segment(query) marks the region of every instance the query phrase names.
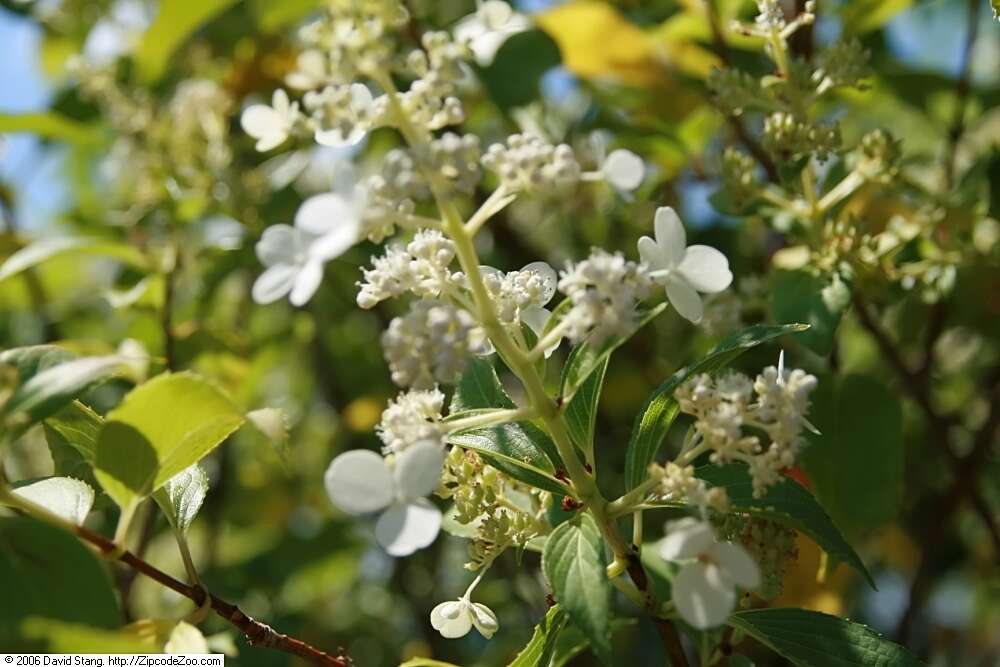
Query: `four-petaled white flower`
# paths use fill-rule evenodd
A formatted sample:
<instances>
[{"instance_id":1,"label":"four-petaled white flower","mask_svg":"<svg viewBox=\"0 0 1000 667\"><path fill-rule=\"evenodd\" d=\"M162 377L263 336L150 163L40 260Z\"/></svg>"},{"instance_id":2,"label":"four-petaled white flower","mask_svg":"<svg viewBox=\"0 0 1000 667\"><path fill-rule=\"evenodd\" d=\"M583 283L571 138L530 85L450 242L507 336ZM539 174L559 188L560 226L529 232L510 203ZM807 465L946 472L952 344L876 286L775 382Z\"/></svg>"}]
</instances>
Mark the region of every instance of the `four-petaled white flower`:
<instances>
[{"instance_id":1,"label":"four-petaled white flower","mask_svg":"<svg viewBox=\"0 0 1000 667\"><path fill-rule=\"evenodd\" d=\"M602 163L601 172L605 180L618 190L629 192L635 190L642 182L645 172L644 164L641 158L633 152L623 149L618 149L611 152Z\"/></svg>"},{"instance_id":2,"label":"four-petaled white flower","mask_svg":"<svg viewBox=\"0 0 1000 667\"><path fill-rule=\"evenodd\" d=\"M431 624L444 638L451 639L464 637L474 626L486 639L490 639L499 628L499 623L495 613L486 606L480 603L473 603L466 595L456 600L443 602L434 607L430 615Z\"/></svg>"},{"instance_id":3,"label":"four-petaled white flower","mask_svg":"<svg viewBox=\"0 0 1000 667\"><path fill-rule=\"evenodd\" d=\"M642 260L650 271L650 278L665 287L668 299L680 315L694 323L701 321L704 306L699 293L719 293L730 285L732 278L727 258L717 249L703 245L694 245L687 248L685 230L675 211L670 207L660 207L655 214L655 240L647 236L640 238L638 248Z\"/></svg>"},{"instance_id":4,"label":"four-petaled white flower","mask_svg":"<svg viewBox=\"0 0 1000 667\"><path fill-rule=\"evenodd\" d=\"M333 504L346 513L360 515L384 510L377 521L375 528L376 541L392 556L406 556L431 544L438 534L441 523L441 512L425 498L437 487L446 455L440 444L428 441L415 444L396 456L391 467L384 458L370 450L352 450L337 456L326 471L324 480L327 492Z\"/></svg>"},{"instance_id":5,"label":"four-petaled white flower","mask_svg":"<svg viewBox=\"0 0 1000 667\"><path fill-rule=\"evenodd\" d=\"M477 12L460 20L454 30L456 40L467 43L480 66L489 65L502 45L510 36L529 29L531 24L530 20L522 14L514 12L508 3L498 0L487 0L479 6Z\"/></svg>"},{"instance_id":6,"label":"four-petaled white flower","mask_svg":"<svg viewBox=\"0 0 1000 667\"><path fill-rule=\"evenodd\" d=\"M295 227L280 224L267 228L256 245L257 256L266 268L253 285L252 294L254 301L263 304L271 303L287 295L292 305L301 306L308 302L321 282L324 264L342 254L358 241L361 225L358 202L337 192L315 195L303 202L296 214Z\"/></svg>"},{"instance_id":7,"label":"four-petaled white flower","mask_svg":"<svg viewBox=\"0 0 1000 667\"><path fill-rule=\"evenodd\" d=\"M673 601L682 618L697 629L704 629L723 625L736 603L735 587L751 590L759 586L761 577L759 567L743 547L735 544L718 541L709 523L689 517L667 523L667 534L658 547L661 557L670 561L686 561L672 581Z\"/></svg>"},{"instance_id":8,"label":"four-petaled white flower","mask_svg":"<svg viewBox=\"0 0 1000 667\"><path fill-rule=\"evenodd\" d=\"M271 105L261 104L252 105L244 110L241 116L241 125L245 132L257 140L256 149L262 152L268 151L283 143L288 137L299 115L299 107L297 102L291 102L283 89L276 89L273 95Z\"/></svg>"}]
</instances>

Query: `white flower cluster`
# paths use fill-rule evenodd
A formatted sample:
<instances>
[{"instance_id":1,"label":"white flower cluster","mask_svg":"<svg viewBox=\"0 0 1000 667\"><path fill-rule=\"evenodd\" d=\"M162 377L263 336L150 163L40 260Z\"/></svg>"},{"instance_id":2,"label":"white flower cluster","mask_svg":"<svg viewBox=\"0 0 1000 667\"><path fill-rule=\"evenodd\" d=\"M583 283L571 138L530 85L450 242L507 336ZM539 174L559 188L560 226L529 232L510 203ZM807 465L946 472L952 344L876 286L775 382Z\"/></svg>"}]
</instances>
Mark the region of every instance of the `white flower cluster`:
<instances>
[{"instance_id":1,"label":"white flower cluster","mask_svg":"<svg viewBox=\"0 0 1000 667\"><path fill-rule=\"evenodd\" d=\"M372 268L363 270L364 279L357 296L357 304L363 308L371 308L383 300L410 292L422 298L434 298L446 292L457 280L448 268L455 256L454 244L437 230L420 230L406 247L390 246L382 257L372 257Z\"/></svg>"},{"instance_id":2,"label":"white flower cluster","mask_svg":"<svg viewBox=\"0 0 1000 667\"><path fill-rule=\"evenodd\" d=\"M429 390L412 390L400 393L394 400L390 400L388 405L382 414L380 423L376 427L376 432L384 444L384 453L400 453L412 445L424 441L440 441L446 429L441 421L445 395L436 387Z\"/></svg>"},{"instance_id":3,"label":"white flower cluster","mask_svg":"<svg viewBox=\"0 0 1000 667\"><path fill-rule=\"evenodd\" d=\"M695 376L679 387L675 395L682 411L694 416L697 439L711 450L710 460L716 463L743 461L749 465L755 496L761 497L768 487L778 481L783 470L794 464L804 443L803 428L811 428L805 416L809 406L809 395L817 384L816 378L799 369L787 371L779 361L779 367L768 367L752 382L746 376L733 372L714 378L706 374ZM744 433L745 426L767 434L770 444L765 448L759 436Z\"/></svg>"},{"instance_id":4,"label":"white flower cluster","mask_svg":"<svg viewBox=\"0 0 1000 667\"><path fill-rule=\"evenodd\" d=\"M684 563L672 580L672 599L681 617L695 628L702 630L722 625L735 607L736 599L735 588L754 590L761 584L760 568L744 547L736 544L718 541L712 526L707 522L690 517L667 523L667 533L659 547L660 556L667 561L679 561Z\"/></svg>"},{"instance_id":5,"label":"white flower cluster","mask_svg":"<svg viewBox=\"0 0 1000 667\"><path fill-rule=\"evenodd\" d=\"M412 303L407 314L394 318L382 337L382 343L393 381L400 386L422 389L433 387L436 383L453 384L459 380L470 355L490 352L484 333L470 313L441 300L423 299Z\"/></svg>"},{"instance_id":6,"label":"white flower cluster","mask_svg":"<svg viewBox=\"0 0 1000 667\"><path fill-rule=\"evenodd\" d=\"M492 267L480 267L483 280L492 299L498 316L503 323L512 324L523 320L530 326L537 321L538 312L552 299L556 291L558 277L554 269L545 262L534 262L517 271L503 272ZM525 318L526 311L533 313ZM547 319L543 312L540 318Z\"/></svg>"},{"instance_id":7,"label":"white flower cluster","mask_svg":"<svg viewBox=\"0 0 1000 667\"><path fill-rule=\"evenodd\" d=\"M507 190L511 192L545 192L567 188L579 182L582 171L571 146L564 144L554 145L534 134L514 134L507 138L506 144L492 144L483 156L482 163L485 168L496 173Z\"/></svg>"},{"instance_id":8,"label":"white flower cluster","mask_svg":"<svg viewBox=\"0 0 1000 667\"><path fill-rule=\"evenodd\" d=\"M675 501L684 501L690 504L698 506L704 515L709 507L721 512L728 509L728 495L723 487L708 488L705 482L695 476L693 465L681 466L673 462L669 462L662 467L655 463L651 465L649 470L651 478L660 480L660 484L656 493L667 500Z\"/></svg>"},{"instance_id":9,"label":"white flower cluster","mask_svg":"<svg viewBox=\"0 0 1000 667\"><path fill-rule=\"evenodd\" d=\"M577 263L572 263L561 273L558 287L572 302L572 306L563 318L567 336L575 343L588 338L597 344L613 336L622 336L630 334L636 326L636 303L650 295L651 282L647 273L641 265L625 259L621 253L610 253L601 249L595 249L587 259Z\"/></svg>"}]
</instances>

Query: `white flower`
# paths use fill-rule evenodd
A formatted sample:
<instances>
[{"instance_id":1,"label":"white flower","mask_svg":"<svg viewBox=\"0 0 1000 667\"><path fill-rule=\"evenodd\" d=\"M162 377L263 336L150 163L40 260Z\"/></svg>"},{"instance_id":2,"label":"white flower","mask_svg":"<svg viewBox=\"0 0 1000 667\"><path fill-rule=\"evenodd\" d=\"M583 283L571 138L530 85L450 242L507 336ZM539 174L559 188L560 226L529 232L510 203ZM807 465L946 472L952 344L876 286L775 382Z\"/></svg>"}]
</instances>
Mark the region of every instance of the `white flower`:
<instances>
[{"instance_id":1,"label":"white flower","mask_svg":"<svg viewBox=\"0 0 1000 667\"><path fill-rule=\"evenodd\" d=\"M672 581L673 601L682 618L697 629L704 629L723 625L736 603L735 587L753 589L759 586L761 577L759 567L743 547L732 543L718 542L710 524L690 517L668 523L666 537L660 542L659 553L663 559L673 561L686 561Z\"/></svg>"},{"instance_id":2,"label":"white flower","mask_svg":"<svg viewBox=\"0 0 1000 667\"><path fill-rule=\"evenodd\" d=\"M500 627L495 613L486 606L480 603L474 603L467 597L463 596L457 600L443 602L434 607L430 615L431 624L444 638L451 639L463 637L474 627L487 639L491 638Z\"/></svg>"},{"instance_id":3,"label":"white flower","mask_svg":"<svg viewBox=\"0 0 1000 667\"><path fill-rule=\"evenodd\" d=\"M287 139L299 116L298 102L290 102L286 92L281 89L276 89L273 95L271 105L259 104L252 105L243 111L241 118L241 125L246 133L257 140L256 149L262 152L270 150L281 144Z\"/></svg>"},{"instance_id":4,"label":"white flower","mask_svg":"<svg viewBox=\"0 0 1000 667\"><path fill-rule=\"evenodd\" d=\"M360 220L352 202L335 193L326 193L309 198L301 205L296 215L295 226L275 225L267 229L256 246L257 256L267 269L256 280L252 289L253 300L262 304L272 303L289 293L292 305L301 306L310 300L321 282L324 263L341 255L359 239Z\"/></svg>"},{"instance_id":5,"label":"white flower","mask_svg":"<svg viewBox=\"0 0 1000 667\"><path fill-rule=\"evenodd\" d=\"M680 220L672 207L660 207L655 214L655 241L646 235L638 241L638 249L643 262L648 266L652 279L665 287L670 302L683 317L694 323L700 322L703 312L702 300L698 293L715 293L723 291L730 285L732 278L727 258L717 249L702 245L686 246L686 233Z\"/></svg>"},{"instance_id":6,"label":"white flower","mask_svg":"<svg viewBox=\"0 0 1000 667\"><path fill-rule=\"evenodd\" d=\"M337 456L331 463L324 477L326 490L334 505L349 514L360 515L384 510L375 525L375 538L392 556L406 556L431 544L439 533L442 513L425 498L438 486L445 455L442 446L433 442L422 442L414 445L396 457L392 468L380 455L368 450L352 450Z\"/></svg>"},{"instance_id":7,"label":"white flower","mask_svg":"<svg viewBox=\"0 0 1000 667\"><path fill-rule=\"evenodd\" d=\"M330 64L329 58L317 49L308 49L298 55L296 63L296 69L285 77L285 82L290 86L299 90L310 90L318 88L331 79Z\"/></svg>"},{"instance_id":8,"label":"white flower","mask_svg":"<svg viewBox=\"0 0 1000 667\"><path fill-rule=\"evenodd\" d=\"M354 83L347 86L329 86L320 92L307 94L307 107L313 107L320 110L319 115L314 115L317 125L315 132L315 141L323 146L338 147L352 146L359 143L371 128L374 111L374 99L370 90L364 84Z\"/></svg>"},{"instance_id":9,"label":"white flower","mask_svg":"<svg viewBox=\"0 0 1000 667\"><path fill-rule=\"evenodd\" d=\"M530 20L523 15L512 11L510 5L500 0L486 0L479 7L476 13L467 16L459 21L454 30L456 40L467 43L480 66L487 66L492 62L498 50L510 36L529 29L531 25Z\"/></svg>"},{"instance_id":10,"label":"white flower","mask_svg":"<svg viewBox=\"0 0 1000 667\"><path fill-rule=\"evenodd\" d=\"M632 191L639 187L643 180L645 169L642 159L633 152L623 149L617 149L609 154L601 166L601 172L605 179L615 188L621 191Z\"/></svg>"},{"instance_id":11,"label":"white flower","mask_svg":"<svg viewBox=\"0 0 1000 667\"><path fill-rule=\"evenodd\" d=\"M385 445L383 451L400 453L413 444L429 440L439 440L445 431L441 422L445 396L437 387L430 390L412 390L401 393L394 399L389 401L388 405L382 414L380 423L376 427L376 432Z\"/></svg>"}]
</instances>

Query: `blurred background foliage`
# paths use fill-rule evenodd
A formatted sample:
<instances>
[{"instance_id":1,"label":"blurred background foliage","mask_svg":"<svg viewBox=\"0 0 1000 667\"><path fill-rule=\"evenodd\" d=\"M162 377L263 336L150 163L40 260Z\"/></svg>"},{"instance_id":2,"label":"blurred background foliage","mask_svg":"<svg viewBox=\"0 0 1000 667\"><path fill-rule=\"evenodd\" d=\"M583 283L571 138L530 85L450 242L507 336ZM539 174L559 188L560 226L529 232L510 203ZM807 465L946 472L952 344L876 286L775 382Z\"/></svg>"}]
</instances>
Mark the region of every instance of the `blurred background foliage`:
<instances>
[{"instance_id":1,"label":"blurred background foliage","mask_svg":"<svg viewBox=\"0 0 1000 667\"><path fill-rule=\"evenodd\" d=\"M354 284L374 247L364 243L328 266L324 283L308 307L253 306L248 289L260 269L252 245L268 224L289 221L305 195L330 188L333 166L350 155L312 146L276 157L258 155L237 122L246 100L266 99L295 61L294 26L317 8L318 0L115 0L3 0L0 189L3 212L0 261L37 239L85 238L17 276L0 276L0 349L51 341L88 354L110 352L131 338L151 354L153 366L196 370L228 389L245 408L281 407L292 430L284 448L240 431L205 461L212 487L189 541L208 588L276 627L328 649L345 648L360 665L390 665L417 655L468 665L502 665L522 647L547 605L535 555L503 557L478 591L500 618L503 630L488 644L475 633L456 641L442 640L426 622L431 607L463 589L465 544L449 535L405 561L391 559L372 544L370 524L339 517L322 491L322 471L336 453L354 447L378 448L373 428L387 399L395 394L376 340L399 306L357 309ZM653 173L626 203L608 189L587 189L571 199L519 201L482 235L480 252L491 265L514 269L539 258L558 265L597 246L629 252L661 204L677 207L695 239L724 249L744 290L742 320L813 323L809 336L785 340L790 362L822 377L812 416L824 435L808 450L801 474L875 574L878 592L802 538L778 602L845 615L902 640L933 664L992 665L1000 661L1000 578L997 525L1000 473L995 451L1000 303L996 218L1000 217L1000 29L985 0L820 0L817 23L797 47L803 56L840 35L856 35L871 54L871 88L837 94L822 115L839 119L848 146L877 126L893 130L914 173L933 176L944 154L955 153L954 185L936 196L945 216L939 234L969 233L976 248L958 264L953 286L934 295L876 279L851 287L872 310L822 298L824 285L772 267L784 237L757 214L730 217L715 209L721 151L740 139L707 95L706 76L723 62L703 0L524 2L538 28L511 37L479 75L483 86L468 103L467 129L489 142L524 127L583 146L593 131L645 157ZM670 311L616 352L600 405L597 441L601 465L620 472L632 418L648 393L674 370L707 351L728 328L725 320L697 330ZM148 580L111 568L121 599L119 620L179 618L191 604ZM129 104L81 91L69 65L74 54L106 51L98 27L125 44L115 73ZM86 644L69 622L114 626L72 611L70 602L7 638L56 650ZM12 481L48 475L61 463L38 427L5 451L2 464ZM165 521L148 508L129 542L153 563L182 578L183 567ZM892 192L868 186L852 204L857 218L876 231L912 205ZM664 664L651 624L624 623L613 639L629 665ZM287 664L287 655L250 648L217 618L201 626L240 665ZM465 0L409 0L415 31L452 24L475 9ZM731 63L756 74L767 70L757 46L727 30ZM396 139L381 129L352 157L363 169L375 165ZM130 385L122 381L101 386L85 399L100 412L114 406ZM753 17L753 2L717 0L718 25ZM764 346L742 357L738 366L752 373L775 361L778 348ZM111 503L99 503L88 525L107 534L115 525ZM124 168L111 180L101 166L124 142ZM206 97L177 102L193 80L210 83ZM970 24L977 32L967 77L962 74ZM967 109L960 137L950 133L960 99ZM217 138L198 126L203 113L221 122ZM135 114L148 114L156 133L134 131ZM758 665L777 664L775 657L748 647ZM667 516L649 512L650 531ZM607 474L609 494L622 480ZM834 156L828 174L844 171Z\"/></svg>"}]
</instances>

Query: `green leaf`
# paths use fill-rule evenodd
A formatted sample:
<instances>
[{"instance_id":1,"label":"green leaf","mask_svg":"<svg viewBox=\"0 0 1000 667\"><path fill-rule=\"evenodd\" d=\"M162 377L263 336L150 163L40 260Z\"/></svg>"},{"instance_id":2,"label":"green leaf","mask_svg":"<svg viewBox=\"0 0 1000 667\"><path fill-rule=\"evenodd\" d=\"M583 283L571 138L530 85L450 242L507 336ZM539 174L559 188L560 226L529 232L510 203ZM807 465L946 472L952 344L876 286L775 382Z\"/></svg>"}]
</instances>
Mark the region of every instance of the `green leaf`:
<instances>
[{"instance_id":1,"label":"green leaf","mask_svg":"<svg viewBox=\"0 0 1000 667\"><path fill-rule=\"evenodd\" d=\"M558 637L567 621L566 614L560 609L559 605L555 605L550 608L545 616L535 628L532 637L526 645L510 664L508 667L548 667L555 650Z\"/></svg>"},{"instance_id":2,"label":"green leaf","mask_svg":"<svg viewBox=\"0 0 1000 667\"><path fill-rule=\"evenodd\" d=\"M844 35L855 35L878 29L888 22L897 14L907 9L913 4L913 0L853 0L852 2L846 3L842 6L842 16L844 23Z\"/></svg>"},{"instance_id":3,"label":"green leaf","mask_svg":"<svg viewBox=\"0 0 1000 667\"><path fill-rule=\"evenodd\" d=\"M208 477L204 469L198 464L194 464L177 474L153 494L154 499L161 508L171 526L182 536L186 533L201 507L209 487Z\"/></svg>"},{"instance_id":4,"label":"green leaf","mask_svg":"<svg viewBox=\"0 0 1000 667\"><path fill-rule=\"evenodd\" d=\"M791 271L775 271L772 277L771 307L774 320L779 323L803 322L810 325L810 329L798 338L801 343L821 356L826 356L831 353L837 328L842 316L850 302L850 287L836 273L831 277L821 277L803 269Z\"/></svg>"},{"instance_id":5,"label":"green leaf","mask_svg":"<svg viewBox=\"0 0 1000 667\"><path fill-rule=\"evenodd\" d=\"M732 509L769 519L798 530L811 538L830 555L854 568L875 588L874 582L863 562L815 498L803 487L789 478L783 478L770 488L762 498L754 498L751 478L746 465L738 463L720 466L708 465L699 467L695 472L696 476L702 479L711 487L723 487L727 491Z\"/></svg>"},{"instance_id":6,"label":"green leaf","mask_svg":"<svg viewBox=\"0 0 1000 667\"><path fill-rule=\"evenodd\" d=\"M566 424L571 436L576 444L585 451L592 451L597 409L607 367L610 357L605 357L595 370L589 375L565 408L564 416Z\"/></svg>"},{"instance_id":7,"label":"green leaf","mask_svg":"<svg viewBox=\"0 0 1000 667\"><path fill-rule=\"evenodd\" d=\"M779 608L742 611L730 616L729 625L743 631L796 665L802 667L918 667L923 664L905 648L883 638L867 626L815 611Z\"/></svg>"},{"instance_id":8,"label":"green leaf","mask_svg":"<svg viewBox=\"0 0 1000 667\"><path fill-rule=\"evenodd\" d=\"M40 616L65 621L109 628L118 626L121 621L115 594L110 577L96 555L68 532L41 522L22 517L0 517L0 589L3 593L3 602L0 606L0 646L9 647L16 643L21 622L29 616Z\"/></svg>"},{"instance_id":9,"label":"green leaf","mask_svg":"<svg viewBox=\"0 0 1000 667\"><path fill-rule=\"evenodd\" d=\"M843 378L822 378L811 399L810 419L822 434L810 436L811 443L803 452L802 463L819 499L836 523L853 535L895 519L903 500L904 449L902 435L902 411L898 396L877 379L858 375L851 375Z\"/></svg>"},{"instance_id":10,"label":"green leaf","mask_svg":"<svg viewBox=\"0 0 1000 667\"><path fill-rule=\"evenodd\" d=\"M0 353L0 364L6 364L14 367L18 374L18 381L22 384L38 373L53 366L78 358L76 354L54 345L35 345L8 349Z\"/></svg>"},{"instance_id":11,"label":"green leaf","mask_svg":"<svg viewBox=\"0 0 1000 667\"><path fill-rule=\"evenodd\" d=\"M148 260L137 250L128 244L102 239L57 237L33 243L10 256L0 267L0 283L28 268L38 265L57 256L70 254L83 255L94 255L112 258L139 269L149 269Z\"/></svg>"},{"instance_id":12,"label":"green leaf","mask_svg":"<svg viewBox=\"0 0 1000 667\"><path fill-rule=\"evenodd\" d=\"M165 72L176 49L202 25L234 4L237 0L171 0L160 3L157 17L139 42L139 47L135 55L135 61L141 77L148 83L156 82Z\"/></svg>"},{"instance_id":13,"label":"green leaf","mask_svg":"<svg viewBox=\"0 0 1000 667\"><path fill-rule=\"evenodd\" d=\"M548 438L539 428L528 422L512 423L449 434L446 439L448 443L476 451L489 464L514 478L533 486L559 494L566 494L566 487L553 476L554 466L537 443Z\"/></svg>"},{"instance_id":14,"label":"green leaf","mask_svg":"<svg viewBox=\"0 0 1000 667\"><path fill-rule=\"evenodd\" d=\"M560 395L564 402L569 401L592 373L605 363L612 352L627 341L630 336L613 336L597 346L585 342L575 347L572 351L563 369L561 380ZM668 304L663 303L642 314L639 319L635 331L640 329L662 312Z\"/></svg>"},{"instance_id":15,"label":"green leaf","mask_svg":"<svg viewBox=\"0 0 1000 667\"><path fill-rule=\"evenodd\" d=\"M602 537L595 521L589 514L581 514L576 519L559 525L548 538L542 557L542 569L553 590L559 604L589 640L597 656L606 664L613 664L610 639L611 621L611 585L606 574L606 561Z\"/></svg>"},{"instance_id":16,"label":"green leaf","mask_svg":"<svg viewBox=\"0 0 1000 667\"><path fill-rule=\"evenodd\" d=\"M121 370L125 361L122 357L115 355L108 356L79 358L46 368L18 386L4 407L4 411L10 414L24 413L33 421L38 421L54 413L75 398Z\"/></svg>"},{"instance_id":17,"label":"green leaf","mask_svg":"<svg viewBox=\"0 0 1000 667\"><path fill-rule=\"evenodd\" d=\"M42 138L63 141L76 144L94 143L97 134L94 130L78 122L54 112L36 112L15 114L0 113L0 133L30 133Z\"/></svg>"},{"instance_id":18,"label":"green leaf","mask_svg":"<svg viewBox=\"0 0 1000 667\"><path fill-rule=\"evenodd\" d=\"M627 489L632 489L645 479L648 466L655 458L662 442L678 413L678 406L672 395L676 388L688 378L699 373L710 373L726 366L749 349L783 335L805 331L808 327L802 323L777 326L755 325L741 330L727 337L712 349L705 358L674 373L651 394L635 420L627 448L625 476Z\"/></svg>"},{"instance_id":19,"label":"green leaf","mask_svg":"<svg viewBox=\"0 0 1000 667\"><path fill-rule=\"evenodd\" d=\"M49 432L57 436L78 452L81 457L88 463L92 464L96 460L97 442L98 434L105 421L91 409L79 401L74 400L45 420L46 433L50 446L53 447L54 437L49 437Z\"/></svg>"},{"instance_id":20,"label":"green leaf","mask_svg":"<svg viewBox=\"0 0 1000 667\"><path fill-rule=\"evenodd\" d=\"M94 500L94 490L83 481L66 477L49 477L25 483L14 484L12 490L13 494L41 506L60 517L77 525L82 524L91 510Z\"/></svg>"},{"instance_id":21,"label":"green leaf","mask_svg":"<svg viewBox=\"0 0 1000 667\"><path fill-rule=\"evenodd\" d=\"M525 421L452 433L447 438L449 443L476 450L491 465L511 476L534 486L563 494L566 489L550 473L562 465L555 444L545 432L530 422ZM510 409L516 406L504 390L490 359L479 358L471 360L457 387L451 401L449 418L457 417L461 413L485 409Z\"/></svg>"},{"instance_id":22,"label":"green leaf","mask_svg":"<svg viewBox=\"0 0 1000 667\"><path fill-rule=\"evenodd\" d=\"M22 624L23 635L28 639L40 642L46 651L53 653L146 653L158 651L161 647L152 645L139 633L131 631L131 625L119 630L108 630L78 623L68 623L45 618L31 617Z\"/></svg>"},{"instance_id":23,"label":"green leaf","mask_svg":"<svg viewBox=\"0 0 1000 667\"><path fill-rule=\"evenodd\" d=\"M244 422L244 414L231 400L213 385L191 373L165 373L141 385L126 395L122 403L108 414L98 437L95 467L98 479L115 502L124 508L157 490L173 477L205 456Z\"/></svg>"},{"instance_id":24,"label":"green leaf","mask_svg":"<svg viewBox=\"0 0 1000 667\"><path fill-rule=\"evenodd\" d=\"M413 658L399 665L399 667L461 667L452 663L426 658L421 658Z\"/></svg>"},{"instance_id":25,"label":"green leaf","mask_svg":"<svg viewBox=\"0 0 1000 667\"><path fill-rule=\"evenodd\" d=\"M498 50L490 66L478 70L479 77L490 97L501 109L507 110L526 105L540 97L540 78L550 69L559 65L561 61L560 49L545 32L538 30L530 30L512 36L506 40Z\"/></svg>"},{"instance_id":26,"label":"green leaf","mask_svg":"<svg viewBox=\"0 0 1000 667\"><path fill-rule=\"evenodd\" d=\"M249 7L255 18L258 26L262 32L274 32L298 21L321 6L321 2L317 0L285 0L278 2L271 0L249 0Z\"/></svg>"}]
</instances>

